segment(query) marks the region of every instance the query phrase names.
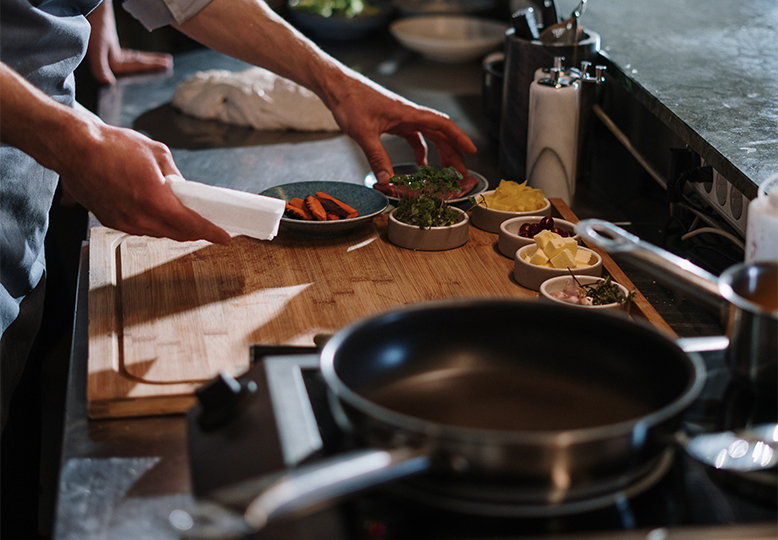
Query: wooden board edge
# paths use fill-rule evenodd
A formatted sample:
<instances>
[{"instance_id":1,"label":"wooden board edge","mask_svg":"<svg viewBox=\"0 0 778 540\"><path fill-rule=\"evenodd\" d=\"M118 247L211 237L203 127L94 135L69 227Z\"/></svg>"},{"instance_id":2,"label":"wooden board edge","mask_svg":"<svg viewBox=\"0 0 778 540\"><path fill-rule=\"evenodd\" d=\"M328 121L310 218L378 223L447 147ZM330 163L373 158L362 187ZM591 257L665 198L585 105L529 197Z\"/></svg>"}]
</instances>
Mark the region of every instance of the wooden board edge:
<instances>
[{"instance_id":1,"label":"wooden board edge","mask_svg":"<svg viewBox=\"0 0 778 540\"><path fill-rule=\"evenodd\" d=\"M99 253L115 253L116 248L127 235L119 231L103 227L97 227L90 230L89 251L88 337L87 367L87 410L91 411L91 403L99 403L105 398L105 389L110 388L112 383L120 383L119 366L119 342L120 324L116 299L117 289L117 271L115 257L110 257L108 261L98 258Z\"/></svg>"},{"instance_id":2,"label":"wooden board edge","mask_svg":"<svg viewBox=\"0 0 778 540\"><path fill-rule=\"evenodd\" d=\"M172 415L180 415L185 413L196 404L197 398L193 395L167 396L144 398L118 399L100 399L87 402L87 415L91 420L159 416Z\"/></svg>"},{"instance_id":3,"label":"wooden board edge","mask_svg":"<svg viewBox=\"0 0 778 540\"><path fill-rule=\"evenodd\" d=\"M657 329L668 334L672 338L677 338L676 334L668 324L627 276L614 260L603 250L584 240L586 247L593 250L601 256L604 268L615 281L622 284L628 289L637 291L633 303L633 308L630 313L638 316L645 320ZM562 199L556 198L550 198L552 205L558 212L561 218L572 223L577 223L579 219Z\"/></svg>"}]
</instances>

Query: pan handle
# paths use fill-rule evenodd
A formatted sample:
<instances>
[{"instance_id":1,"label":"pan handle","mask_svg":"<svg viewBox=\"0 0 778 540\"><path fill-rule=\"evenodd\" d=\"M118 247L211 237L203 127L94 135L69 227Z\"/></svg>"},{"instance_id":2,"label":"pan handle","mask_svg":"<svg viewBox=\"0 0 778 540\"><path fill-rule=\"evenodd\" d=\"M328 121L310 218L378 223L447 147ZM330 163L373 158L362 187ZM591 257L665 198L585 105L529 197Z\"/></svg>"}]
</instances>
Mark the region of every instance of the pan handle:
<instances>
[{"instance_id":1,"label":"pan handle","mask_svg":"<svg viewBox=\"0 0 778 540\"><path fill-rule=\"evenodd\" d=\"M588 219L577 222L576 233L596 246L619 258L643 268L658 279L678 290L691 294L699 300L721 312L725 305L725 301L719 290L717 277L701 268L678 256L642 240L638 237L607 221L594 219Z\"/></svg>"},{"instance_id":2,"label":"pan handle","mask_svg":"<svg viewBox=\"0 0 778 540\"><path fill-rule=\"evenodd\" d=\"M249 503L244 514L245 521L256 530L261 530L268 523L276 519L306 515L332 505L344 497L381 484L426 471L430 466L430 458L427 450L407 447L388 450L369 449L354 451L290 471L282 476Z\"/></svg>"},{"instance_id":3,"label":"pan handle","mask_svg":"<svg viewBox=\"0 0 778 540\"><path fill-rule=\"evenodd\" d=\"M174 510L168 518L169 523L183 538L199 540L236 540L258 532L271 522L286 518L301 517L329 507L348 495L395 480L420 473L429 469L431 462L428 450L422 448L401 447L389 450L371 449L356 450L288 471L273 479L262 477L243 481L227 486L212 494L213 502L200 502L191 508ZM233 509L246 508L242 515Z\"/></svg>"}]
</instances>

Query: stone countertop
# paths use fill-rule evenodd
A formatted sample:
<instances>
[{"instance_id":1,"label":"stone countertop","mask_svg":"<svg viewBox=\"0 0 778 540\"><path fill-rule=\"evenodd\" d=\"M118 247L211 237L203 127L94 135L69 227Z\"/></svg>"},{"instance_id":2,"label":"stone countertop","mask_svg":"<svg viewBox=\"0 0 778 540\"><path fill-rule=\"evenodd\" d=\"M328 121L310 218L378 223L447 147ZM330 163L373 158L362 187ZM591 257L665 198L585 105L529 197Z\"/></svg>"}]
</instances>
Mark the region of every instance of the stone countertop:
<instances>
[{"instance_id":1,"label":"stone countertop","mask_svg":"<svg viewBox=\"0 0 778 540\"><path fill-rule=\"evenodd\" d=\"M656 0L647 1L590 0L581 19L582 24L600 34L602 51L618 69L608 76L616 76L638 100L745 195L750 199L755 198L759 184L778 170L778 2L771 0ZM572 12L579 0L557 0L559 13L566 16Z\"/></svg>"}]
</instances>

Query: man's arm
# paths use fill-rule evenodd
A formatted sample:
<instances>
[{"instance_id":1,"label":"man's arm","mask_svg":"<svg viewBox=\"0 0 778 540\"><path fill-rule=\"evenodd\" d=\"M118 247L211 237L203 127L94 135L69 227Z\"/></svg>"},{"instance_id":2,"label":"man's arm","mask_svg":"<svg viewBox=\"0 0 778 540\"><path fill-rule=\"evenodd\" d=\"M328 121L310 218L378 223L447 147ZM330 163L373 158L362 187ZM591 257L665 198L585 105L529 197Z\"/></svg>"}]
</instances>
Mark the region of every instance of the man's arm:
<instances>
[{"instance_id":1,"label":"man's arm","mask_svg":"<svg viewBox=\"0 0 778 540\"><path fill-rule=\"evenodd\" d=\"M184 33L207 46L228 55L267 69L292 80L314 91L330 109L343 132L352 137L362 148L379 182L384 185L393 172L390 160L380 141L381 133L390 133L405 138L413 149L418 163L426 164L426 137L437 147L443 166L454 166L462 172L466 172L462 154L473 154L476 150L470 138L444 114L415 104L387 90L343 65L319 49L316 45L287 23L261 0L214 0L194 17L176 27Z\"/></svg>"},{"instance_id":2,"label":"man's arm","mask_svg":"<svg viewBox=\"0 0 778 540\"><path fill-rule=\"evenodd\" d=\"M93 213L104 225L133 234L166 237L181 241L203 239L219 243L230 243L229 234L182 205L165 183L164 177L169 174L180 174L167 147L132 130L110 126L86 110L70 108L57 102L29 83L5 64L0 63L0 118L0 141L23 151L44 166L57 172L73 197Z\"/></svg>"}]
</instances>

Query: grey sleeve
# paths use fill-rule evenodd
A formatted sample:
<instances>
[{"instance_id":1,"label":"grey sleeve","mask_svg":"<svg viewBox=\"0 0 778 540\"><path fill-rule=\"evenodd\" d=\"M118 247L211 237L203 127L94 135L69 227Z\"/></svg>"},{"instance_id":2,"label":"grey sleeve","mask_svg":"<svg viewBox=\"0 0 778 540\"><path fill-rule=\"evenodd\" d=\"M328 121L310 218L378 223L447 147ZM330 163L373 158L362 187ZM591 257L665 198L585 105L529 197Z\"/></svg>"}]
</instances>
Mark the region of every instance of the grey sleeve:
<instances>
[{"instance_id":1,"label":"grey sleeve","mask_svg":"<svg viewBox=\"0 0 778 540\"><path fill-rule=\"evenodd\" d=\"M212 1L210 0L125 0L122 7L140 22L150 31L174 22L180 24L185 22L194 16Z\"/></svg>"}]
</instances>

